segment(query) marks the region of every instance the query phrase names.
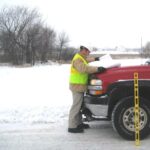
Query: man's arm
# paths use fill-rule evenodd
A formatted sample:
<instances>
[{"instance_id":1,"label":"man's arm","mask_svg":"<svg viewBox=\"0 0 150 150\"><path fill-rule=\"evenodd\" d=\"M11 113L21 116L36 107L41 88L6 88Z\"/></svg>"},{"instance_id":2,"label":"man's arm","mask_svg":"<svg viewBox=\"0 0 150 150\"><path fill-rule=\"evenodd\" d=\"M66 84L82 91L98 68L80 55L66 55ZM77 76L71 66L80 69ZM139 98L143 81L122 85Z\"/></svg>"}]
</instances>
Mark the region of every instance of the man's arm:
<instances>
[{"instance_id":1,"label":"man's arm","mask_svg":"<svg viewBox=\"0 0 150 150\"><path fill-rule=\"evenodd\" d=\"M86 58L87 62L99 61L101 59L98 57L88 57Z\"/></svg>"},{"instance_id":2,"label":"man's arm","mask_svg":"<svg viewBox=\"0 0 150 150\"><path fill-rule=\"evenodd\" d=\"M76 68L79 72L84 73L89 73L89 74L98 72L98 67L91 66L84 64L84 62L80 59L76 59L73 63L74 68Z\"/></svg>"},{"instance_id":3,"label":"man's arm","mask_svg":"<svg viewBox=\"0 0 150 150\"><path fill-rule=\"evenodd\" d=\"M93 57L88 57L86 58L87 62L91 62L95 61L95 58Z\"/></svg>"}]
</instances>

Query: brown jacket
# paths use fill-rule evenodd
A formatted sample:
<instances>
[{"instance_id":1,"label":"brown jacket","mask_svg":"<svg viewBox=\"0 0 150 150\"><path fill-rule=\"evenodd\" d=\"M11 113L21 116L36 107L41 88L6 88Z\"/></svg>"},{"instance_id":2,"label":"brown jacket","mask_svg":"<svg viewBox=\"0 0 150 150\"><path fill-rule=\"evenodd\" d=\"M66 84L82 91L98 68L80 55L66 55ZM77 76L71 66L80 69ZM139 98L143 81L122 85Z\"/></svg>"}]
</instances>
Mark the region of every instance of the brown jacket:
<instances>
[{"instance_id":1,"label":"brown jacket","mask_svg":"<svg viewBox=\"0 0 150 150\"><path fill-rule=\"evenodd\" d=\"M77 69L79 72L84 73L88 73L89 74L97 72L98 68L98 67L91 66L87 65L85 65L83 61L79 58L79 59L74 60L73 65L73 67ZM85 92L87 89L87 85L77 84L70 84L70 90L72 91L81 92ZM89 59L84 58L86 59L84 60L88 60L86 61L91 62L91 59L87 58ZM83 55L82 57L84 57Z\"/></svg>"}]
</instances>

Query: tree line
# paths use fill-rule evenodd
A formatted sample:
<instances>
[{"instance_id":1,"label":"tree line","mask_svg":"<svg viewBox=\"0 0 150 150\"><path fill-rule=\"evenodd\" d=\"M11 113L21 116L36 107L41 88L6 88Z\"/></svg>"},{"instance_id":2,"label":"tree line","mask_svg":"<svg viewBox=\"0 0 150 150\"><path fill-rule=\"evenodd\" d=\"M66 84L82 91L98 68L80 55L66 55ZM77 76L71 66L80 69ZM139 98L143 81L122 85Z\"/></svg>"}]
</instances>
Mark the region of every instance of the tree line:
<instances>
[{"instance_id":1,"label":"tree line","mask_svg":"<svg viewBox=\"0 0 150 150\"><path fill-rule=\"evenodd\" d=\"M19 65L27 63L33 65L34 65L36 61L41 61L39 62L43 63L49 60L66 60L64 61L70 60L76 51L76 49L68 46L69 40L69 39L68 35L64 32L59 33L59 34L53 29L45 24L41 16L37 10L38 9L31 9L24 7L14 6L16 7L5 7L0 10L0 52L2 57L0 59L1 62L7 62L11 63L15 65Z\"/></svg>"},{"instance_id":2,"label":"tree line","mask_svg":"<svg viewBox=\"0 0 150 150\"><path fill-rule=\"evenodd\" d=\"M69 39L68 34L64 32L58 33L53 29L45 24L45 22L43 21L41 16L37 10L38 9L31 9L24 7L17 6L13 7L5 7L0 10L0 62L7 62L11 63L15 65L20 65L28 63L29 64L34 65L36 61L43 63L47 62L49 60L61 61L60 60L66 61L71 60L73 56L76 52L77 50L73 47L68 47ZM141 55L143 57L150 57L150 42L148 42L145 47L142 48Z\"/></svg>"}]
</instances>

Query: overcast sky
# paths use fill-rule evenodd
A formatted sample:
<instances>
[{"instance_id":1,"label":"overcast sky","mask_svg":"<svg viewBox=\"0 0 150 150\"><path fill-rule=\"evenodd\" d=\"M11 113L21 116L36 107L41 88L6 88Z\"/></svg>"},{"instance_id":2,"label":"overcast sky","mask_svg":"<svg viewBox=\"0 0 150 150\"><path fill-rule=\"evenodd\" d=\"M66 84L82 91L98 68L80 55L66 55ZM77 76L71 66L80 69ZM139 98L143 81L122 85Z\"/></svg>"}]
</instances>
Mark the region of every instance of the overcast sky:
<instances>
[{"instance_id":1,"label":"overcast sky","mask_svg":"<svg viewBox=\"0 0 150 150\"><path fill-rule=\"evenodd\" d=\"M80 45L90 46L94 46L100 48L109 47L113 48L117 46L122 46L131 48L136 47L141 47L141 37L143 47L147 41L150 41L150 18L149 20L150 10L149 8L150 4L150 0L0 0L0 6L5 6L5 5L9 6L14 5L23 5L27 7L37 8L39 12L43 15L45 22L57 31L60 32L65 31L70 38L70 44L77 47Z\"/></svg>"}]
</instances>

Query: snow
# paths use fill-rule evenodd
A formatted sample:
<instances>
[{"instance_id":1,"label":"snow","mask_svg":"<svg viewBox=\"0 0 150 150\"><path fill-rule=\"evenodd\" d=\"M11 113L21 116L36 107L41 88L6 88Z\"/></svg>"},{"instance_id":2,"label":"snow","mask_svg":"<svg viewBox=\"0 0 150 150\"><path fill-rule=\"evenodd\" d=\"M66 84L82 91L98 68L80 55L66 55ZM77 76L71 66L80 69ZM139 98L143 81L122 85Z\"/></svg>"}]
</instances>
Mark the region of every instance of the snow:
<instances>
[{"instance_id":1,"label":"snow","mask_svg":"<svg viewBox=\"0 0 150 150\"><path fill-rule=\"evenodd\" d=\"M0 81L1 85L0 87L1 95L0 104L1 102L0 109L0 123L10 123L15 122L15 123L19 122L28 123L28 122L33 123L38 123L55 122L59 120L65 116L68 112L68 108L71 103L71 93L69 90L68 77L69 79L69 71L70 65L59 65L55 65L37 66L29 68L18 68L4 67L0 67Z\"/></svg>"},{"instance_id":2,"label":"snow","mask_svg":"<svg viewBox=\"0 0 150 150\"><path fill-rule=\"evenodd\" d=\"M68 119L68 115L72 100L71 92L69 90L69 84L68 82L69 78L70 64L64 65L54 64L52 65L38 65L34 67L19 68L13 67L3 67L5 66L0 67L0 89L1 93L0 98L0 123L32 123L30 124L39 123L51 123L60 122ZM123 66L128 65L134 65L143 64L146 60L138 59L116 60L109 59L109 61L105 59L95 63L91 63L91 65L104 66L108 66L113 63L119 63Z\"/></svg>"},{"instance_id":3,"label":"snow","mask_svg":"<svg viewBox=\"0 0 150 150\"><path fill-rule=\"evenodd\" d=\"M91 54L118 54L119 55L124 54L122 55L127 54L130 55L128 54L132 55L139 54L139 52L135 51L123 51L119 50L121 51L115 50L99 50L91 52Z\"/></svg>"},{"instance_id":4,"label":"snow","mask_svg":"<svg viewBox=\"0 0 150 150\"><path fill-rule=\"evenodd\" d=\"M147 59L139 59L141 58L137 59L111 59L113 58L109 55L111 54L107 54L105 55L101 57L100 56L100 61L92 62L91 65L94 66L102 66L108 68L115 66L128 66L141 65L145 64L145 63Z\"/></svg>"}]
</instances>

